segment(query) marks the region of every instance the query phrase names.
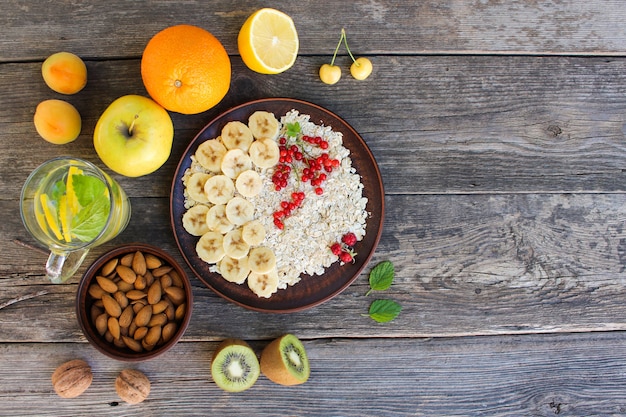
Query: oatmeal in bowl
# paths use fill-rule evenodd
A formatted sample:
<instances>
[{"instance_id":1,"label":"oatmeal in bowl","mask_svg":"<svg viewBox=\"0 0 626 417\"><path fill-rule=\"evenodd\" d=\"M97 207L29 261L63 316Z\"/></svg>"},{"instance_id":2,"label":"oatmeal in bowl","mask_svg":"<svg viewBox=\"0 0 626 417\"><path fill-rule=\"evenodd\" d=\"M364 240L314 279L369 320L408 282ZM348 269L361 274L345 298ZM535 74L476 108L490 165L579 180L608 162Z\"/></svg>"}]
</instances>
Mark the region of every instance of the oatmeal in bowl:
<instances>
[{"instance_id":1,"label":"oatmeal in bowl","mask_svg":"<svg viewBox=\"0 0 626 417\"><path fill-rule=\"evenodd\" d=\"M203 131L194 141L184 156L174 180L172 195L172 220L178 244L186 259L201 280L226 298L238 302L229 291L247 299L243 304L281 302L293 294L300 293L311 299L313 292L333 292L322 296L328 298L346 287L369 259L380 236L382 221L382 182L371 154L344 142L355 140L351 135L345 135L345 128L316 118L302 109L302 102L284 103L279 110L270 101L267 109L260 103L247 111L220 118L210 124L211 131ZM365 179L352 158L356 156L368 175ZM334 282L345 271L351 275L344 284ZM210 284L204 280L210 275Z\"/></svg>"}]
</instances>

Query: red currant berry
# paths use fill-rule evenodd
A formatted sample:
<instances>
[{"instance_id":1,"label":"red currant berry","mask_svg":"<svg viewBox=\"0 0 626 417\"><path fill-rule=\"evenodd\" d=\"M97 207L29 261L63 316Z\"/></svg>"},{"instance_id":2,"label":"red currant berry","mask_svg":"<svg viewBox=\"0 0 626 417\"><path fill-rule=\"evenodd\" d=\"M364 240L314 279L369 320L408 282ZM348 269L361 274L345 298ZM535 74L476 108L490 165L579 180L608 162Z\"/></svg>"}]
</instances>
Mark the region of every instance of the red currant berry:
<instances>
[{"instance_id":1,"label":"red currant berry","mask_svg":"<svg viewBox=\"0 0 626 417\"><path fill-rule=\"evenodd\" d=\"M323 193L323 189L321 187L317 187L316 189L315 187L315 193L318 195L322 195Z\"/></svg>"},{"instance_id":2,"label":"red currant berry","mask_svg":"<svg viewBox=\"0 0 626 417\"><path fill-rule=\"evenodd\" d=\"M348 263L352 261L353 259L352 255L348 252L346 251L342 251L339 256L340 260L345 263Z\"/></svg>"},{"instance_id":3,"label":"red currant berry","mask_svg":"<svg viewBox=\"0 0 626 417\"><path fill-rule=\"evenodd\" d=\"M342 240L342 242L351 247L355 245L357 241L356 235L354 233L350 232L343 235Z\"/></svg>"}]
</instances>

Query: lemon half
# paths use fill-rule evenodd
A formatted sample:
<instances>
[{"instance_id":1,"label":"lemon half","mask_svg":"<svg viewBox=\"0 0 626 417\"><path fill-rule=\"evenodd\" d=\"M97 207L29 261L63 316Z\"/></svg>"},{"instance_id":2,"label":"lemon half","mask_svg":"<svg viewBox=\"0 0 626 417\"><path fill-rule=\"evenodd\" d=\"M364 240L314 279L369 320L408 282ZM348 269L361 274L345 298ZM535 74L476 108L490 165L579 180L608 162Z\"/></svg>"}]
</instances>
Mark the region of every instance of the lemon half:
<instances>
[{"instance_id":1,"label":"lemon half","mask_svg":"<svg viewBox=\"0 0 626 417\"><path fill-rule=\"evenodd\" d=\"M291 17L280 11L270 8L262 8L254 13L245 21L238 35L238 49L243 61L251 70L265 74L277 74L283 72L293 66L297 57L299 46L299 41L295 25Z\"/></svg>"}]
</instances>

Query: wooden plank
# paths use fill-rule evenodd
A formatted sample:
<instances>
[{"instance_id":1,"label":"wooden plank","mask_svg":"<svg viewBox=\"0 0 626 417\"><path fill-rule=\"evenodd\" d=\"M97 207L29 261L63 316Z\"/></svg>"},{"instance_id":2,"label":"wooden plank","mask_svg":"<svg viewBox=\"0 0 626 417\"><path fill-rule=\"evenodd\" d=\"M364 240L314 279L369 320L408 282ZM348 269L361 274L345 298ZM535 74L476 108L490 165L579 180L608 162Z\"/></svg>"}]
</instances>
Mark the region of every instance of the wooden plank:
<instances>
[{"instance_id":1,"label":"wooden plank","mask_svg":"<svg viewBox=\"0 0 626 417\"><path fill-rule=\"evenodd\" d=\"M305 312L281 316L251 312L220 299L194 278L194 314L185 338L189 340L214 340L229 331L256 340L281 328L295 328L305 337L412 337L626 330L623 277L626 266L624 221L626 217L626 205L622 194L526 195L470 195L387 196L386 220L380 245L369 267L344 293L327 303ZM0 311L3 327L0 338L5 341L78 341L83 339L75 319L74 304L75 285L48 285L41 272L46 257L33 251L32 256L23 248L10 242L17 237L32 242L22 229L14 204L0 201L0 216L5 219L0 230L0 243L3 262L0 268L0 302L45 289L48 294L18 303ZM72 282L76 283L88 264L105 250L123 242L150 242L167 250L183 262L175 245L169 224L168 199L132 198L135 213L127 230L115 240L93 251ZM396 278L391 290L366 297L369 268L383 260L391 260L396 265ZM374 298L391 298L403 304L403 312L394 322L381 326L363 316ZM215 317L231 317L226 322Z\"/></svg>"},{"instance_id":2,"label":"wooden plank","mask_svg":"<svg viewBox=\"0 0 626 417\"><path fill-rule=\"evenodd\" d=\"M435 3L405 1L389 5L379 2L360 1L343 3L332 2L322 3L278 1L271 5L291 15L299 32L302 55L332 55L342 27L347 29L352 49L357 54L538 54L623 55L626 45L623 23L626 18L626 5L620 0L597 2L570 0L558 2L541 2L531 1L501 2L485 1L461 2L448 0ZM259 5L240 6L226 0L204 2L188 2L183 5L173 2L135 2L132 7L120 0L105 3L33 2L27 5L14 1L4 1L0 22L0 62L42 60L55 51L68 50L83 56L114 59L140 56L147 42L153 34L168 26L181 23L194 24L208 29L222 41L230 54L237 54L236 38L242 23ZM332 23L320 24L320 11L333 16ZM115 33L114 42L110 42L111 33Z\"/></svg>"},{"instance_id":3,"label":"wooden plank","mask_svg":"<svg viewBox=\"0 0 626 417\"><path fill-rule=\"evenodd\" d=\"M14 416L102 415L115 416L139 416L168 415L274 416L278 415L364 417L383 416L538 416L623 415L626 408L626 366L622 359L626 353L626 335L622 332L607 333L505 337L438 339L333 339L304 340L313 370L309 381L304 385L289 387L277 386L262 375L252 388L241 394L227 394L216 387L210 376L210 357L218 343L179 343L169 352L155 360L136 364L127 364L108 359L84 344L0 344L0 378L11 382L0 385L0 404L3 414ZM56 366L72 358L85 358L94 371L94 382L82 396L72 399L59 399L52 390L50 376ZM142 370L151 381L151 393L145 402L132 406L121 402L114 391L114 381L119 371L128 367ZM251 343L259 353L268 341Z\"/></svg>"},{"instance_id":4,"label":"wooden plank","mask_svg":"<svg viewBox=\"0 0 626 417\"><path fill-rule=\"evenodd\" d=\"M137 179L118 178L131 196L168 196L174 169L187 145L204 125L220 113L235 105L258 98L282 96L297 97L322 105L341 116L359 131L374 153L382 172L387 194L538 192L624 192L626 156L624 144L626 97L623 92L626 81L626 59L603 59L503 57L495 62L487 57L405 57L375 60L377 68L371 80L362 83L347 78L334 87L324 86L313 73L319 63L317 58L303 58L292 71L273 78L250 73L239 64L228 96L217 107L199 115L187 116L172 114L175 126L175 146L167 165L152 175ZM92 76L86 90L72 97L55 95L40 81L39 64L6 64L0 77L5 93L0 100L0 151L4 157L0 169L0 198L12 198L31 170L49 157L70 153L100 163L93 150L92 133L99 116L113 99L125 94L146 94L140 80L138 60L88 63ZM64 98L77 106L83 118L83 131L78 140L66 146L50 145L39 138L31 121L35 107L42 99ZM412 86L419 86L415 94Z\"/></svg>"}]
</instances>

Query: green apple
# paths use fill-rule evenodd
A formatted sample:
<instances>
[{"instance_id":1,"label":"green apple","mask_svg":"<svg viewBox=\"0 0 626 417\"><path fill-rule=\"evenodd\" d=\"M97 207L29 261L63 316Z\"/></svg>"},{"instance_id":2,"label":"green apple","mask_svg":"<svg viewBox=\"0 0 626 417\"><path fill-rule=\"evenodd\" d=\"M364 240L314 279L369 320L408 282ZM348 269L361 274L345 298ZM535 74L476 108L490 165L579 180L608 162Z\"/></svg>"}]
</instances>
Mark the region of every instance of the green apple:
<instances>
[{"instance_id":1,"label":"green apple","mask_svg":"<svg viewBox=\"0 0 626 417\"><path fill-rule=\"evenodd\" d=\"M169 114L164 108L149 98L137 95L125 95L112 102L99 118L94 131L94 147L102 162L115 172L128 177L137 177L149 174L155 171L165 163L171 152L174 133L173 123Z\"/></svg>"}]
</instances>

